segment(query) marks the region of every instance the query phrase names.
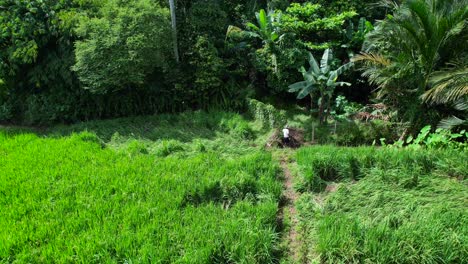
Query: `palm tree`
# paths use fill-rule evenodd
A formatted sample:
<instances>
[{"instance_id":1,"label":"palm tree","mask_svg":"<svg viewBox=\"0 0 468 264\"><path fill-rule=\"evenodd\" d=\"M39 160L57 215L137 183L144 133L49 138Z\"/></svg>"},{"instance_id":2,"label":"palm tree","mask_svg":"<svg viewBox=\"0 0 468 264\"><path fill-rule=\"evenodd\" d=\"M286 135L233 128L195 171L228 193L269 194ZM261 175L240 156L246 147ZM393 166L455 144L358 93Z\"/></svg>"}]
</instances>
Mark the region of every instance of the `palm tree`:
<instances>
[{"instance_id":1,"label":"palm tree","mask_svg":"<svg viewBox=\"0 0 468 264\"><path fill-rule=\"evenodd\" d=\"M169 0L169 3L171 15L172 32L173 40L173 44L174 54L176 62L179 62L178 41L177 38L177 34L176 15L176 10L175 1L173 0Z\"/></svg>"},{"instance_id":2,"label":"palm tree","mask_svg":"<svg viewBox=\"0 0 468 264\"><path fill-rule=\"evenodd\" d=\"M450 129L460 126L468 126L468 98L466 97L461 99L460 99L452 104L453 109L459 112L460 114L461 115L457 114L457 116L453 115L450 117L443 119L438 125L439 128Z\"/></svg>"},{"instance_id":3,"label":"palm tree","mask_svg":"<svg viewBox=\"0 0 468 264\"><path fill-rule=\"evenodd\" d=\"M430 87L431 76L447 62L451 60L466 48L463 43L466 38L466 20L468 16L468 0L407 0L400 5L396 5L393 16L389 15L386 19L378 23L374 31L367 35L362 55L355 56L354 61L363 61L364 76L369 77L370 81L378 86L379 91L378 96L382 99L386 98L397 107L401 108L405 104L414 105L423 103L419 99Z\"/></svg>"},{"instance_id":4,"label":"palm tree","mask_svg":"<svg viewBox=\"0 0 468 264\"><path fill-rule=\"evenodd\" d=\"M450 106L453 110L457 111L457 116L453 115L450 117L444 119L437 125L441 128L450 129L459 126L466 126L468 123L468 67L466 63L466 57L459 63L453 63L451 68L436 72L432 75L429 81L431 88L423 94L421 98L428 104L445 104Z\"/></svg>"},{"instance_id":5,"label":"palm tree","mask_svg":"<svg viewBox=\"0 0 468 264\"><path fill-rule=\"evenodd\" d=\"M453 64L453 67L439 71L433 73L430 78L429 83L431 85L431 89L427 91L423 94L421 98L426 102L430 104L448 104L456 102L463 98L468 96L468 65Z\"/></svg>"}]
</instances>

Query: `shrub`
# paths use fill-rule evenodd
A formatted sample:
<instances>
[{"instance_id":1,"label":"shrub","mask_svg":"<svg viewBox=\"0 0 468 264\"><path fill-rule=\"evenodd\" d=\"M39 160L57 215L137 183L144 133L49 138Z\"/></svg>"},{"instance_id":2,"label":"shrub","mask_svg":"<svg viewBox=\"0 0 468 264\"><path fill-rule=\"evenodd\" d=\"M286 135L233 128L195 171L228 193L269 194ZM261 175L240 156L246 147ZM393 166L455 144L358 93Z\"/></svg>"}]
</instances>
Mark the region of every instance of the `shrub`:
<instances>
[{"instance_id":1,"label":"shrub","mask_svg":"<svg viewBox=\"0 0 468 264\"><path fill-rule=\"evenodd\" d=\"M13 111L11 103L7 102L0 104L0 122L9 121L13 116L12 110Z\"/></svg>"},{"instance_id":2,"label":"shrub","mask_svg":"<svg viewBox=\"0 0 468 264\"><path fill-rule=\"evenodd\" d=\"M71 139L77 140L78 141L95 143L100 145L102 147L106 146L105 145L103 141L94 133L86 131L75 134L72 134Z\"/></svg>"},{"instance_id":3,"label":"shrub","mask_svg":"<svg viewBox=\"0 0 468 264\"><path fill-rule=\"evenodd\" d=\"M75 44L76 63L73 68L84 87L95 93L103 94L125 89L130 87L134 88L141 87L155 71L156 67L166 67L167 61L165 53L169 52L170 43L169 12L167 8L162 8L153 1L144 0L124 1L111 0L105 2L97 16L82 18L76 31L83 38Z\"/></svg>"},{"instance_id":4,"label":"shrub","mask_svg":"<svg viewBox=\"0 0 468 264\"><path fill-rule=\"evenodd\" d=\"M126 152L130 154L132 156L140 154L147 154L149 153L147 148L144 143L140 142L142 141L137 140L133 139L135 140L130 140L127 144Z\"/></svg>"},{"instance_id":5,"label":"shrub","mask_svg":"<svg viewBox=\"0 0 468 264\"><path fill-rule=\"evenodd\" d=\"M287 121L286 114L285 110L278 111L274 106L258 101L254 99L250 99L248 103L248 107L249 113L255 120L261 121L264 128L277 128L285 125Z\"/></svg>"},{"instance_id":6,"label":"shrub","mask_svg":"<svg viewBox=\"0 0 468 264\"><path fill-rule=\"evenodd\" d=\"M410 145L410 147L417 148L423 146L429 148L433 148L437 149L442 148L466 148L468 139L468 133L465 129L459 132L460 133L452 132L449 130L440 128L436 129L432 134L431 131L431 126L429 125L421 129L420 133L419 133L415 139L411 136L406 139L406 143ZM397 142L395 145L401 144L403 142Z\"/></svg>"},{"instance_id":7,"label":"shrub","mask_svg":"<svg viewBox=\"0 0 468 264\"><path fill-rule=\"evenodd\" d=\"M249 123L240 116L235 116L233 117L223 118L220 123L219 126L220 127L222 131L229 133L243 139L253 139L255 136L254 132Z\"/></svg>"}]
</instances>

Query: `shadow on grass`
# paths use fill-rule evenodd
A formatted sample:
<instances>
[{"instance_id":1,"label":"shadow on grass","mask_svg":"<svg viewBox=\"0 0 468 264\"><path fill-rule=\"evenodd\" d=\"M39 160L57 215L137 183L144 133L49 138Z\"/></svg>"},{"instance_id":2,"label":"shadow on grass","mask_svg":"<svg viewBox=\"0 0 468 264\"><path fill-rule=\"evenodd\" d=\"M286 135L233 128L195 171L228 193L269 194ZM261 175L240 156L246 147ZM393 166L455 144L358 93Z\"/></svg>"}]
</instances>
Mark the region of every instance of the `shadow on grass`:
<instances>
[{"instance_id":1,"label":"shadow on grass","mask_svg":"<svg viewBox=\"0 0 468 264\"><path fill-rule=\"evenodd\" d=\"M83 122L71 125L59 125L51 127L29 127L7 126L0 126L0 131L11 136L27 133L32 133L42 137L59 137L68 136L73 133L88 132L94 133L105 142L109 142L115 134L125 138L133 138L153 141L173 139L182 142L190 142L196 139L214 139L218 133L226 133L239 127L239 123L247 123L248 121L238 114L225 112L209 112L197 111L195 112L186 112L178 114L163 114L151 116L142 116L122 118L107 120L99 120Z\"/></svg>"}]
</instances>

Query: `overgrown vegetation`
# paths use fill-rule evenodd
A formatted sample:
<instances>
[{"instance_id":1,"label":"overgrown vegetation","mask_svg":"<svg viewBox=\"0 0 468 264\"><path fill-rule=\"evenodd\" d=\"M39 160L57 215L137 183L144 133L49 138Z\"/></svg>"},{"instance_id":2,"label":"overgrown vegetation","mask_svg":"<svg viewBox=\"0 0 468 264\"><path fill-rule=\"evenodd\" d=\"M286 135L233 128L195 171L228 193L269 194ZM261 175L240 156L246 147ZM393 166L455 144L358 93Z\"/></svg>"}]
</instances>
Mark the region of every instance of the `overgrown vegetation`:
<instances>
[{"instance_id":1,"label":"overgrown vegetation","mask_svg":"<svg viewBox=\"0 0 468 264\"><path fill-rule=\"evenodd\" d=\"M300 149L297 154L297 161L301 169L301 177L297 187L304 193L298 206L300 212L304 259L328 263L361 263L365 262L382 263L437 263L441 261L447 263L462 263L468 261L467 246L467 215L463 204L467 199L466 177L468 170L465 161L468 157L468 152L464 150L441 150L384 148L378 149L366 147L356 148L341 148L325 146Z\"/></svg>"},{"instance_id":2,"label":"overgrown vegetation","mask_svg":"<svg viewBox=\"0 0 468 264\"><path fill-rule=\"evenodd\" d=\"M297 251L287 256L288 242L278 240L297 231L294 204L299 194L292 187L292 171L297 172L297 189L302 195L299 204L302 259L303 263L468 263L467 251L466 168L468 132L467 43L468 0L400 0L396 1L358 0L63 0L0 0L0 227L0 262L41 262L282 263L295 260ZM301 145L337 145L306 147L297 151L298 168L291 159ZM279 179L279 167L284 171L283 196Z\"/></svg>"},{"instance_id":3,"label":"overgrown vegetation","mask_svg":"<svg viewBox=\"0 0 468 264\"><path fill-rule=\"evenodd\" d=\"M299 70L310 56L320 56L324 50L333 50L334 57L329 56L324 68L350 64L349 60L359 61L364 73L362 78L358 68L345 72L339 69L340 83L336 79L333 71L314 71L315 84L311 86L311 70L305 77L311 87L322 87L313 91L299 93L300 104L310 105L310 110L321 122L334 112L330 105L337 96L346 96L350 101L384 103L393 113L391 122L404 123L408 133L414 134L427 123L434 125L444 119L440 126L447 128L466 126L466 52L462 44L466 38L467 0L403 0L392 5L366 1L290 1L286 0L264 1L238 0L234 1L194 0L168 1L68 0L57 3L53 1L22 1L2 0L0 4L0 122L11 122L32 125L48 125L59 122L75 122L90 119L177 112L201 109L225 109L245 111L248 104L246 98L274 99L275 104L294 104L294 98L286 92L289 85L302 79ZM340 88L336 85L349 83L351 88ZM173 3L171 14L168 3Z\"/></svg>"},{"instance_id":4,"label":"overgrown vegetation","mask_svg":"<svg viewBox=\"0 0 468 264\"><path fill-rule=\"evenodd\" d=\"M466 22L468 15L468 2L464 0L456 1L434 0L408 0L394 6L393 15L388 15L386 19L378 23L374 31L370 32L367 36L362 55L356 57L355 61L364 61L364 75L369 77L370 82L378 86L378 98L399 110L401 118L408 121L418 129L422 126L421 122L437 121L437 109L429 106L434 103L450 104L459 99L466 103L467 90L466 63L466 49L461 43L467 39ZM447 98L440 101L441 96Z\"/></svg>"}]
</instances>

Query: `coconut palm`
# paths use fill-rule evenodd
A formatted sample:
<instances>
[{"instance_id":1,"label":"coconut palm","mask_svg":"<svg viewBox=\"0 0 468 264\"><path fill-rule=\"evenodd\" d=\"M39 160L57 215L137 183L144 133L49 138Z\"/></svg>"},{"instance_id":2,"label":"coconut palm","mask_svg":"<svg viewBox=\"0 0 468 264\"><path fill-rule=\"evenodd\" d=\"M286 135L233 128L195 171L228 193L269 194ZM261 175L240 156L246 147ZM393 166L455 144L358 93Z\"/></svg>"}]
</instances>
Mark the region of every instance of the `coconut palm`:
<instances>
[{"instance_id":1,"label":"coconut palm","mask_svg":"<svg viewBox=\"0 0 468 264\"><path fill-rule=\"evenodd\" d=\"M468 98L466 97L460 99L454 103L452 105L453 109L459 112L461 114L456 116L454 115L450 117L443 119L438 125L439 128L451 129L455 127L462 126L468 126Z\"/></svg>"},{"instance_id":2,"label":"coconut palm","mask_svg":"<svg viewBox=\"0 0 468 264\"><path fill-rule=\"evenodd\" d=\"M429 104L445 104L450 106L454 110L458 112L457 116L452 116L444 119L439 123L439 127L449 129L459 126L464 126L468 125L468 68L466 64L466 60L464 60L459 65L458 63L452 64L451 68L436 72L432 75L429 82L432 88L422 95L422 99Z\"/></svg>"}]
</instances>

